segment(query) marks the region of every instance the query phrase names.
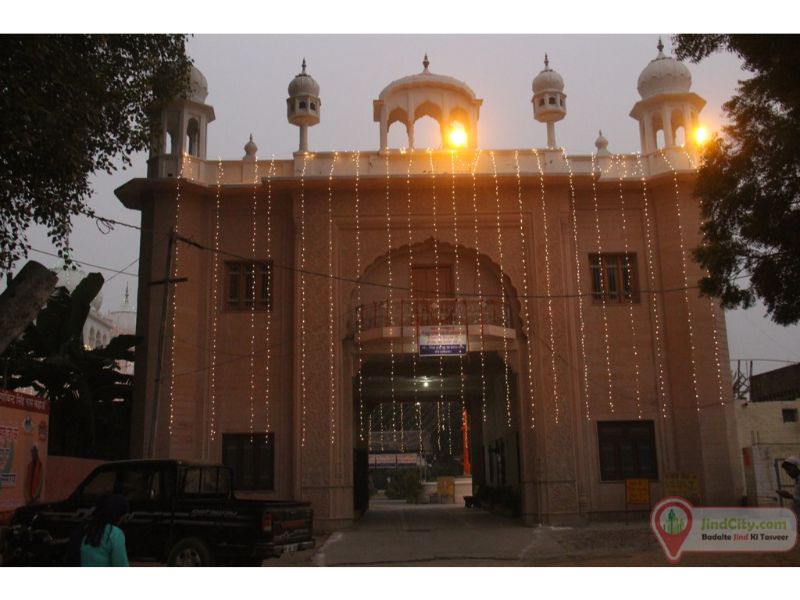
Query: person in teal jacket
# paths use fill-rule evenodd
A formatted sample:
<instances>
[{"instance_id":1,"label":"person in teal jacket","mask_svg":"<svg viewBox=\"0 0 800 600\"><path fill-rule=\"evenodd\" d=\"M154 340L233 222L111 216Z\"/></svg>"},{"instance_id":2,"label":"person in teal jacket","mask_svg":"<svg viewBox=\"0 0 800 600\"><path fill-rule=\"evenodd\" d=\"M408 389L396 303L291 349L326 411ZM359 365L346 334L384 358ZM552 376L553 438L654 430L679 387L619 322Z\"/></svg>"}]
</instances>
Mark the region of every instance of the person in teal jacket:
<instances>
[{"instance_id":1,"label":"person in teal jacket","mask_svg":"<svg viewBox=\"0 0 800 600\"><path fill-rule=\"evenodd\" d=\"M93 516L87 524L80 548L80 566L95 567L125 567L129 566L125 542L125 536L123 532L118 526L123 516L129 512L129 504L127 499L120 495L110 495L100 501Z\"/></svg>"}]
</instances>

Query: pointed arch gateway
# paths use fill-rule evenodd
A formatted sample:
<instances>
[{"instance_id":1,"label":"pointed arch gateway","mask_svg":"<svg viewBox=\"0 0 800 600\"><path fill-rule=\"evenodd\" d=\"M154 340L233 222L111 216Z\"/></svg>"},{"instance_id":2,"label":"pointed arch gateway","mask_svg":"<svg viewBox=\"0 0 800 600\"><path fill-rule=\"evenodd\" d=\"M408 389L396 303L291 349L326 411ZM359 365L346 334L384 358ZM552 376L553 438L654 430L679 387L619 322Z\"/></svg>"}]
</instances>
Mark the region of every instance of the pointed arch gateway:
<instances>
[{"instance_id":1,"label":"pointed arch gateway","mask_svg":"<svg viewBox=\"0 0 800 600\"><path fill-rule=\"evenodd\" d=\"M345 342L351 353L361 357L349 360L354 431L354 507L358 515L369 508L369 485L385 486L385 474L378 465L381 461L408 460L415 454L435 474L455 474L461 495L471 495L476 490L502 490L521 499L524 452L523 409L519 391L525 387L520 359L524 352L524 325L517 291L510 277L492 257L479 252L477 270L474 247L428 238L409 245L405 244L373 257L361 273L360 306L356 285L350 290L347 334L350 341L360 334L360 344ZM420 355L419 334L426 325L432 330L439 324L466 326L467 353L440 358ZM458 249L461 290L457 297L452 286L440 281L438 299L415 272L412 292L408 255L414 258L411 267L432 272L434 245L438 254L436 277L448 277ZM503 339L511 340L508 362L510 381L506 390ZM386 285L390 259L395 283L390 299ZM512 402L513 418L508 421L506 398ZM462 406L466 409L467 432L463 431ZM463 465L470 465L470 477L463 474ZM406 409L392 413L393 403ZM360 422L368 430L358 433Z\"/></svg>"}]
</instances>

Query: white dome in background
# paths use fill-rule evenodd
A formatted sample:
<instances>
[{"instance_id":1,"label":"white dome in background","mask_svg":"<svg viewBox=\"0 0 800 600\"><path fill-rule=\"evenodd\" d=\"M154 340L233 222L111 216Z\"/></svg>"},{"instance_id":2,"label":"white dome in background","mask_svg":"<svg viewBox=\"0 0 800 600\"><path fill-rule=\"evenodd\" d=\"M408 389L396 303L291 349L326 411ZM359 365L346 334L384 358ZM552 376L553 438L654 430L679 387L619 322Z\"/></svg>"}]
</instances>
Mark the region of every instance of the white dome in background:
<instances>
[{"instance_id":1,"label":"white dome in background","mask_svg":"<svg viewBox=\"0 0 800 600\"><path fill-rule=\"evenodd\" d=\"M319 96L320 87L316 81L311 76L306 73L306 62L303 58L302 67L302 72L294 77L288 87L288 93L290 97L301 95Z\"/></svg>"},{"instance_id":2,"label":"white dome in background","mask_svg":"<svg viewBox=\"0 0 800 600\"><path fill-rule=\"evenodd\" d=\"M659 40L657 57L650 62L641 73L639 77L637 88L643 100L660 93L674 92L683 93L690 91L692 81L691 74L685 64L670 56L663 55L663 43Z\"/></svg>"},{"instance_id":3,"label":"white dome in background","mask_svg":"<svg viewBox=\"0 0 800 600\"><path fill-rule=\"evenodd\" d=\"M208 95L208 83L206 78L201 71L194 66L192 66L190 76L190 91L189 100L201 103L204 103Z\"/></svg>"},{"instance_id":4,"label":"white dome in background","mask_svg":"<svg viewBox=\"0 0 800 600\"><path fill-rule=\"evenodd\" d=\"M549 68L549 59L545 54L545 69L540 72L534 79L532 83L532 90L534 94L547 91L558 92L563 92L565 86L563 79L559 73Z\"/></svg>"}]
</instances>

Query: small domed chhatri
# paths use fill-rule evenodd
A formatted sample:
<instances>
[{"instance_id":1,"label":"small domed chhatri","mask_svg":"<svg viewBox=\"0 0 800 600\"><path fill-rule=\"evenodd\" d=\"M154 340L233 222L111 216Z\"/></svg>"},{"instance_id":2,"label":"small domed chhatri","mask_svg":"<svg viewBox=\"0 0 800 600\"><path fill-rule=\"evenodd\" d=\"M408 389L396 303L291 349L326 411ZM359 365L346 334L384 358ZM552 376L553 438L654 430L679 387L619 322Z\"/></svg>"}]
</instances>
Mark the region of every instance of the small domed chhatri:
<instances>
[{"instance_id":1,"label":"small domed chhatri","mask_svg":"<svg viewBox=\"0 0 800 600\"><path fill-rule=\"evenodd\" d=\"M692 80L689 70L683 63L663 53L664 46L660 38L657 45L658 55L642 71L638 80L638 90L642 98L632 109L629 115L639 121L642 152L648 154L656 151L661 147L673 147L686 144L691 138L691 134L698 125L698 115L706 103L704 99L690 91ZM659 131L662 138L659 142Z\"/></svg>"},{"instance_id":2,"label":"small domed chhatri","mask_svg":"<svg viewBox=\"0 0 800 600\"><path fill-rule=\"evenodd\" d=\"M545 54L544 63L545 67L534 79L532 83L533 96L531 101L533 106L534 119L547 124L547 148L556 148L555 127L555 122L562 120L566 115L566 96L563 92L564 88L564 82L560 74L549 67L549 57Z\"/></svg>"},{"instance_id":3,"label":"small domed chhatri","mask_svg":"<svg viewBox=\"0 0 800 600\"><path fill-rule=\"evenodd\" d=\"M316 81L306 72L306 62L304 57L302 64L302 71L293 78L288 87L287 110L287 118L290 123L300 128L299 152L308 152L307 128L319 124L320 118L321 101L319 97L320 88Z\"/></svg>"},{"instance_id":4,"label":"small domed chhatri","mask_svg":"<svg viewBox=\"0 0 800 600\"><path fill-rule=\"evenodd\" d=\"M242 160L252 161L256 160L256 155L258 148L256 144L254 143L252 134L250 134L249 141L244 145L245 155Z\"/></svg>"},{"instance_id":5,"label":"small domed chhatri","mask_svg":"<svg viewBox=\"0 0 800 600\"><path fill-rule=\"evenodd\" d=\"M380 124L380 149L385 150L388 145L388 130L394 122L404 123L408 137L408 148L414 148L414 124L422 117L429 116L438 122L443 146L455 138L451 134L456 128L461 134L460 143L456 145L477 148L477 123L482 102L467 84L453 77L432 73L429 69L430 62L426 53L423 60L423 70L419 73L401 78L391 82L381 91L377 99L373 100L373 119Z\"/></svg>"},{"instance_id":6,"label":"small domed chhatri","mask_svg":"<svg viewBox=\"0 0 800 600\"><path fill-rule=\"evenodd\" d=\"M692 80L691 74L686 65L671 56L666 56L663 52L664 46L660 38L657 46L658 56L650 62L641 73L638 79L637 88L643 100L660 93L671 92L684 93L690 91Z\"/></svg>"}]
</instances>

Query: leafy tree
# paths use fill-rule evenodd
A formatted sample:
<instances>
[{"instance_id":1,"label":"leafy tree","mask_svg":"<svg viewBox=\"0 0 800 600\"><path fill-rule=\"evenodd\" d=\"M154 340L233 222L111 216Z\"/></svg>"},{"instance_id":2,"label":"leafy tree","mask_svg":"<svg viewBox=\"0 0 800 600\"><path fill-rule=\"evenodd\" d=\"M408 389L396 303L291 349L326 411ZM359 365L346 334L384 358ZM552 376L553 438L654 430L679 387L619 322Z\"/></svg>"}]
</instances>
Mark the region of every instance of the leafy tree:
<instances>
[{"instance_id":1,"label":"leafy tree","mask_svg":"<svg viewBox=\"0 0 800 600\"><path fill-rule=\"evenodd\" d=\"M92 301L103 285L103 276L93 272L82 280L71 294L64 288L58 288L38 315L36 322L28 327L23 336L12 344L1 357L3 365L3 386L8 389L31 388L51 402L49 449L53 454L111 459L126 458L128 450L129 425L132 376L117 371L117 360L134 360L132 348L141 339L131 335L123 335L112 338L107 346L88 351L81 336Z\"/></svg>"},{"instance_id":2,"label":"leafy tree","mask_svg":"<svg viewBox=\"0 0 800 600\"><path fill-rule=\"evenodd\" d=\"M9 272L14 262L27 255L29 248L25 232L31 224L44 225L59 254L68 251L72 216L93 214L87 203L92 191L88 180L91 174L102 171L110 173L116 170L115 159L121 157L124 168L131 164L129 154L148 148L159 105L189 90L190 61L185 52L186 35L0 35L0 272Z\"/></svg>"},{"instance_id":3,"label":"leafy tree","mask_svg":"<svg viewBox=\"0 0 800 600\"><path fill-rule=\"evenodd\" d=\"M697 62L717 51L730 51L742 59L744 68L753 75L740 83L736 93L723 107L730 120L722 135L714 138L705 149L694 192L702 202L704 245L695 251L695 257L709 272L699 283L704 293L720 297L725 308L750 307L758 297L764 302L772 319L779 324L787 325L800 321L800 135L800 36L778 35L676 35L676 57Z\"/></svg>"}]
</instances>

